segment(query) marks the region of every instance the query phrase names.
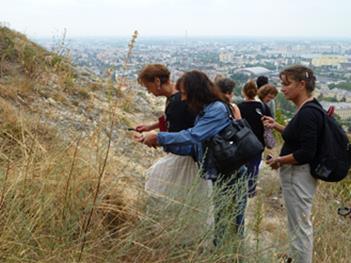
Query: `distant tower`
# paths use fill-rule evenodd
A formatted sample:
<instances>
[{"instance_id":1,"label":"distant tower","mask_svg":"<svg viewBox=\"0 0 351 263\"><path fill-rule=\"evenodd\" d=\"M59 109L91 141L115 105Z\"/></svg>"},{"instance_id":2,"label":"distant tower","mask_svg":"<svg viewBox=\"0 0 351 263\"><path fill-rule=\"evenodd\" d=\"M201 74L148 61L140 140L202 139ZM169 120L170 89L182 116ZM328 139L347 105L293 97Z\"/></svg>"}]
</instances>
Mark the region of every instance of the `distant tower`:
<instances>
[{"instance_id":1,"label":"distant tower","mask_svg":"<svg viewBox=\"0 0 351 263\"><path fill-rule=\"evenodd\" d=\"M188 30L185 30L184 39L184 44L187 45L188 43Z\"/></svg>"}]
</instances>

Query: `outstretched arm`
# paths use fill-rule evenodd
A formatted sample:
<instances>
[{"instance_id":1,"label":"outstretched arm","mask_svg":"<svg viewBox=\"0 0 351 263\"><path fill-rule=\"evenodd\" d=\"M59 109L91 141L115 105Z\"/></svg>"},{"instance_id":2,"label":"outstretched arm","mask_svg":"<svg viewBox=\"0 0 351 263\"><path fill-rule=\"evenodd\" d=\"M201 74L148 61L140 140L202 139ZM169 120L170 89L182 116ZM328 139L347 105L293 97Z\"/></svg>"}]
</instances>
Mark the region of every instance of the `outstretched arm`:
<instances>
[{"instance_id":1,"label":"outstretched arm","mask_svg":"<svg viewBox=\"0 0 351 263\"><path fill-rule=\"evenodd\" d=\"M285 126L278 123L271 117L267 116L263 116L261 119L263 123L264 127L265 127L269 128L274 129L281 133L284 131L285 127Z\"/></svg>"},{"instance_id":2,"label":"outstretched arm","mask_svg":"<svg viewBox=\"0 0 351 263\"><path fill-rule=\"evenodd\" d=\"M154 122L156 123L148 124L150 125L142 124L139 125L134 129L138 132L150 131L155 129L159 128L159 122Z\"/></svg>"}]
</instances>

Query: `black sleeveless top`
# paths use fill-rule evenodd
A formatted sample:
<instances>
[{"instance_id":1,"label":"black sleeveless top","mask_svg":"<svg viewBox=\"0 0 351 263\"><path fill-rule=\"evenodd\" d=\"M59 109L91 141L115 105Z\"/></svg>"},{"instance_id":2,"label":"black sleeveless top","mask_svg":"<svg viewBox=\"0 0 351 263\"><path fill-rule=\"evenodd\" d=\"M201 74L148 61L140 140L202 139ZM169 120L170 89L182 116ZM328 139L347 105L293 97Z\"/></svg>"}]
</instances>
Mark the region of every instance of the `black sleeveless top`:
<instances>
[{"instance_id":1,"label":"black sleeveless top","mask_svg":"<svg viewBox=\"0 0 351 263\"><path fill-rule=\"evenodd\" d=\"M165 112L167 125L167 128L169 132L176 132L193 127L195 122L196 114L193 113L185 102L181 100L181 96L179 92L177 92L167 99Z\"/></svg>"}]
</instances>

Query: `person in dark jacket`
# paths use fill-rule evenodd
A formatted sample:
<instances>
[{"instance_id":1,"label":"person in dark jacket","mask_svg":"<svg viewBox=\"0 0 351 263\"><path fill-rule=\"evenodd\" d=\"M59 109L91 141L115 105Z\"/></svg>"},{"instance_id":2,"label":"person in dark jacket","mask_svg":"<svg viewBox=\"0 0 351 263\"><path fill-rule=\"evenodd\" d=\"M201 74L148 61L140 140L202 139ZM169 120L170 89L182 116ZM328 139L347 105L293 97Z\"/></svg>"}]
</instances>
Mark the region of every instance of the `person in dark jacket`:
<instances>
[{"instance_id":1,"label":"person in dark jacket","mask_svg":"<svg viewBox=\"0 0 351 263\"><path fill-rule=\"evenodd\" d=\"M261 120L261 115L257 113L258 109L264 116L272 116L268 106L262 102L255 100L257 93L257 88L253 80L249 80L244 86L242 92L245 98L243 102L239 103L238 106L240 110L242 118L246 120L249 124L253 132L262 144L265 147L264 134L264 127ZM249 178L249 197L253 197L256 196L256 190L257 180L259 172L259 168L261 161L262 157L262 153L260 153L247 163L248 172Z\"/></svg>"},{"instance_id":2,"label":"person in dark jacket","mask_svg":"<svg viewBox=\"0 0 351 263\"><path fill-rule=\"evenodd\" d=\"M319 110L312 107L308 107L309 104L315 104L321 107L318 101L312 95L315 85L316 79L312 70L302 65L295 65L285 69L280 73L280 77L282 84L282 92L286 98L294 103L296 107L296 111L294 116L286 126L281 125L274 121L271 117L263 117L264 126L273 128L282 133L284 143L279 156L271 158L266 162L274 169L279 169L280 176L283 195L287 210L288 222L288 230L290 242L290 250L289 255L295 262L304 263L311 263L313 252L313 228L311 220L312 201L317 185L317 180L311 175L309 163L314 159L317 149L321 131L323 126L323 115Z\"/></svg>"}]
</instances>

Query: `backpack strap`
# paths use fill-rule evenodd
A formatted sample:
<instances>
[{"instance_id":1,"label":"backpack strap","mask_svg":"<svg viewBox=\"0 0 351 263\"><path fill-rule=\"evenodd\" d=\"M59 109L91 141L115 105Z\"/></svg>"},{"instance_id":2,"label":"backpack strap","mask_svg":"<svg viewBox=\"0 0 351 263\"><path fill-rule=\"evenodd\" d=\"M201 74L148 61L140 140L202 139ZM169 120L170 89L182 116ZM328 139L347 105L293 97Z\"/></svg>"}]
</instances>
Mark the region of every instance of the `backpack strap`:
<instances>
[{"instance_id":1,"label":"backpack strap","mask_svg":"<svg viewBox=\"0 0 351 263\"><path fill-rule=\"evenodd\" d=\"M322 122L323 128L324 130L324 128L326 124L325 124L327 120L328 116L329 117L327 113L322 107L323 106L313 103L308 103L302 106L304 107L301 108L311 108L315 109L319 112L322 113L322 118L323 118Z\"/></svg>"},{"instance_id":2,"label":"backpack strap","mask_svg":"<svg viewBox=\"0 0 351 263\"><path fill-rule=\"evenodd\" d=\"M323 113L323 115L327 115L327 112L322 108L323 107L314 103L308 103L306 104L302 107L309 108L313 108L318 110L318 111Z\"/></svg>"}]
</instances>

